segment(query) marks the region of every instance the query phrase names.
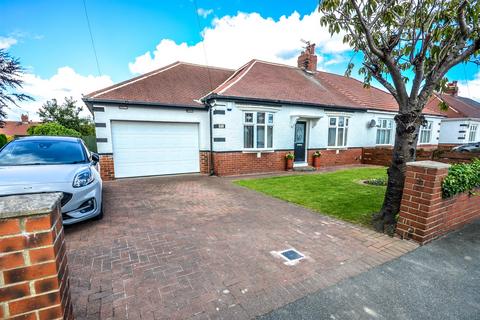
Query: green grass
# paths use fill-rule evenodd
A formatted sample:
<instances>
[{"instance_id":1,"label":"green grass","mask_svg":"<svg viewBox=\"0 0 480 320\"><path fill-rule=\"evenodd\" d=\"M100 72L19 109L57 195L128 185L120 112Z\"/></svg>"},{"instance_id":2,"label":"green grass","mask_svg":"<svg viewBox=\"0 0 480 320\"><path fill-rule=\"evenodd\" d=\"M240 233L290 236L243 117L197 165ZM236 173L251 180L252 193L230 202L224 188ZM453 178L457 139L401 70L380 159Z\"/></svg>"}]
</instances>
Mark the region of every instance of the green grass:
<instances>
[{"instance_id":1,"label":"green grass","mask_svg":"<svg viewBox=\"0 0 480 320\"><path fill-rule=\"evenodd\" d=\"M386 187L360 184L358 181L375 178L386 178L386 168L359 168L321 174L296 175L266 178L238 180L234 183L286 201L291 202L330 216L357 224L369 226L372 213L380 211Z\"/></svg>"}]
</instances>

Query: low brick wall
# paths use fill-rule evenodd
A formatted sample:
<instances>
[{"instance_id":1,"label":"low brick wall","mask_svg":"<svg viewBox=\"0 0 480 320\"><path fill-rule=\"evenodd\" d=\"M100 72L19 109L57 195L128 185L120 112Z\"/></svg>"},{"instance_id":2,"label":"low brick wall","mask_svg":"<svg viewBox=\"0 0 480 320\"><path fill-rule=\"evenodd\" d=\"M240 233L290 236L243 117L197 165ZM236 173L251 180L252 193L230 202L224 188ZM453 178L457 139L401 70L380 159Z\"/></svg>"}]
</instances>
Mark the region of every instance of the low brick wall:
<instances>
[{"instance_id":1,"label":"low brick wall","mask_svg":"<svg viewBox=\"0 0 480 320\"><path fill-rule=\"evenodd\" d=\"M285 171L286 165L285 154L290 151L277 151L273 152L261 153L259 158L256 153L230 152L213 152L214 170L215 174L221 176L246 174Z\"/></svg>"},{"instance_id":2,"label":"low brick wall","mask_svg":"<svg viewBox=\"0 0 480 320\"><path fill-rule=\"evenodd\" d=\"M320 163L320 167L326 167L339 165L360 164L362 161L362 148L351 148L347 149L330 150L320 149L313 149L308 151L308 161L309 165L313 165L313 154L317 151L321 152Z\"/></svg>"},{"instance_id":3,"label":"low brick wall","mask_svg":"<svg viewBox=\"0 0 480 320\"><path fill-rule=\"evenodd\" d=\"M397 233L402 237L412 239L422 244L426 243L444 234L480 217L480 196L463 193L448 199L443 199L441 185L448 172L449 165L444 163L429 161L420 161L418 162L412 162L407 164L406 178L397 226Z\"/></svg>"},{"instance_id":4,"label":"low brick wall","mask_svg":"<svg viewBox=\"0 0 480 320\"><path fill-rule=\"evenodd\" d=\"M460 152L453 152L443 147L429 146L423 146L417 150L417 154L416 161L431 160L446 163L470 162L473 158L480 158L480 153ZM362 163L374 165L389 166L392 159L393 148L389 147L377 147L375 148L363 148L362 157Z\"/></svg>"},{"instance_id":5,"label":"low brick wall","mask_svg":"<svg viewBox=\"0 0 480 320\"><path fill-rule=\"evenodd\" d=\"M39 194L4 197L0 198L0 319L73 319L71 300L69 288L67 258L60 207L61 193Z\"/></svg>"},{"instance_id":6,"label":"low brick wall","mask_svg":"<svg viewBox=\"0 0 480 320\"><path fill-rule=\"evenodd\" d=\"M100 169L100 174L103 181L107 181L115 179L114 164L113 159L113 155L107 154L101 154L99 163Z\"/></svg>"}]
</instances>

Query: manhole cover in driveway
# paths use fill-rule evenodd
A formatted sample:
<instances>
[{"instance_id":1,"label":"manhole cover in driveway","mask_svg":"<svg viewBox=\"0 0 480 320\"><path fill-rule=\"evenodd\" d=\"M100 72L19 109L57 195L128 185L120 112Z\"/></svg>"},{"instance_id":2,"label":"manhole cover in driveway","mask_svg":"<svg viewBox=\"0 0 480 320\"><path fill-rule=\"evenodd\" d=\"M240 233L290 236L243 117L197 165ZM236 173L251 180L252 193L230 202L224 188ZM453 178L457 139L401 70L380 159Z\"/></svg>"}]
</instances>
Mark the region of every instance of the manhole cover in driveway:
<instances>
[{"instance_id":1,"label":"manhole cover in driveway","mask_svg":"<svg viewBox=\"0 0 480 320\"><path fill-rule=\"evenodd\" d=\"M293 248L290 248L285 250L279 251L271 251L271 255L282 258L285 262L286 265L294 265L298 263L301 260L306 258L306 256L297 250Z\"/></svg>"}]
</instances>

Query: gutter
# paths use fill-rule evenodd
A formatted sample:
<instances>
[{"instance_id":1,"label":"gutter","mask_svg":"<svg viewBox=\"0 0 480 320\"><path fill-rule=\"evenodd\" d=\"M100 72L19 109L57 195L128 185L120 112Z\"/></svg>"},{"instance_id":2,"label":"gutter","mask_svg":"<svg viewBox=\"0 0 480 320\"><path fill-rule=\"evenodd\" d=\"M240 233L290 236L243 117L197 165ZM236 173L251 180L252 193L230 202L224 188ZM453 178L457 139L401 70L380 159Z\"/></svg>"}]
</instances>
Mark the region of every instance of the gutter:
<instances>
[{"instance_id":1,"label":"gutter","mask_svg":"<svg viewBox=\"0 0 480 320\"><path fill-rule=\"evenodd\" d=\"M200 104L198 105L170 104L164 104L156 102L140 101L129 100L113 99L104 99L86 98L82 99L90 110L92 103L107 104L123 104L139 106L152 107L176 108L195 109L202 109L206 110L209 109L205 106Z\"/></svg>"}]
</instances>

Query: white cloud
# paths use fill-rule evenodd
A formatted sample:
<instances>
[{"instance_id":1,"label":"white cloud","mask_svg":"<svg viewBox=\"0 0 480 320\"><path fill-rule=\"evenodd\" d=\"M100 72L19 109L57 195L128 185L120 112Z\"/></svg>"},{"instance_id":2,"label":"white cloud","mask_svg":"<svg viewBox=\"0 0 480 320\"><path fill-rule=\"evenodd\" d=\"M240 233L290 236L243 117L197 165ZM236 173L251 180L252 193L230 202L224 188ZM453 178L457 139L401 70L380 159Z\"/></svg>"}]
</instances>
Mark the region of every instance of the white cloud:
<instances>
[{"instance_id":1,"label":"white cloud","mask_svg":"<svg viewBox=\"0 0 480 320\"><path fill-rule=\"evenodd\" d=\"M0 37L0 49L9 49L13 44L14 46L17 42L17 39L16 39L12 37Z\"/></svg>"},{"instance_id":2,"label":"white cloud","mask_svg":"<svg viewBox=\"0 0 480 320\"><path fill-rule=\"evenodd\" d=\"M263 17L257 13L238 13L234 16L226 16L214 19L211 26L202 30L203 40L191 46L184 42L179 44L170 39L162 39L153 52L149 51L142 55L135 58L134 62L129 63L129 68L132 73L141 74L179 60L202 64L206 64L204 50L205 49L208 64L214 66L236 68L255 58L292 65L296 65L296 59L301 49L300 39L308 40L317 44L320 69L325 61L321 54L333 54L338 55L351 49L342 42L343 35L330 36L327 28L319 26L320 14L316 11L302 17L297 11L288 16L283 16L277 20Z\"/></svg>"},{"instance_id":3,"label":"white cloud","mask_svg":"<svg viewBox=\"0 0 480 320\"><path fill-rule=\"evenodd\" d=\"M209 15L213 13L213 9L209 9L199 8L197 10L197 14L203 17L203 18L207 18Z\"/></svg>"},{"instance_id":4,"label":"white cloud","mask_svg":"<svg viewBox=\"0 0 480 320\"><path fill-rule=\"evenodd\" d=\"M65 66L58 69L55 75L49 78L43 78L31 73L26 73L23 78L24 82L23 87L20 92L27 94L35 98L35 101L19 102L20 109L13 106L6 110L8 114L8 119L18 119L21 113L28 111L31 119L37 119L38 115L36 113L43 103L55 97L58 101L63 101L64 97L73 97L78 103L78 105L83 105L82 99L82 94L86 94L113 84L113 82L109 76L80 75L71 67ZM89 115L85 108L84 115Z\"/></svg>"},{"instance_id":5,"label":"white cloud","mask_svg":"<svg viewBox=\"0 0 480 320\"><path fill-rule=\"evenodd\" d=\"M480 102L480 72L478 72L473 80L468 80L468 84L467 81L460 81L458 82L459 92L459 96L467 97L475 100Z\"/></svg>"}]
</instances>

